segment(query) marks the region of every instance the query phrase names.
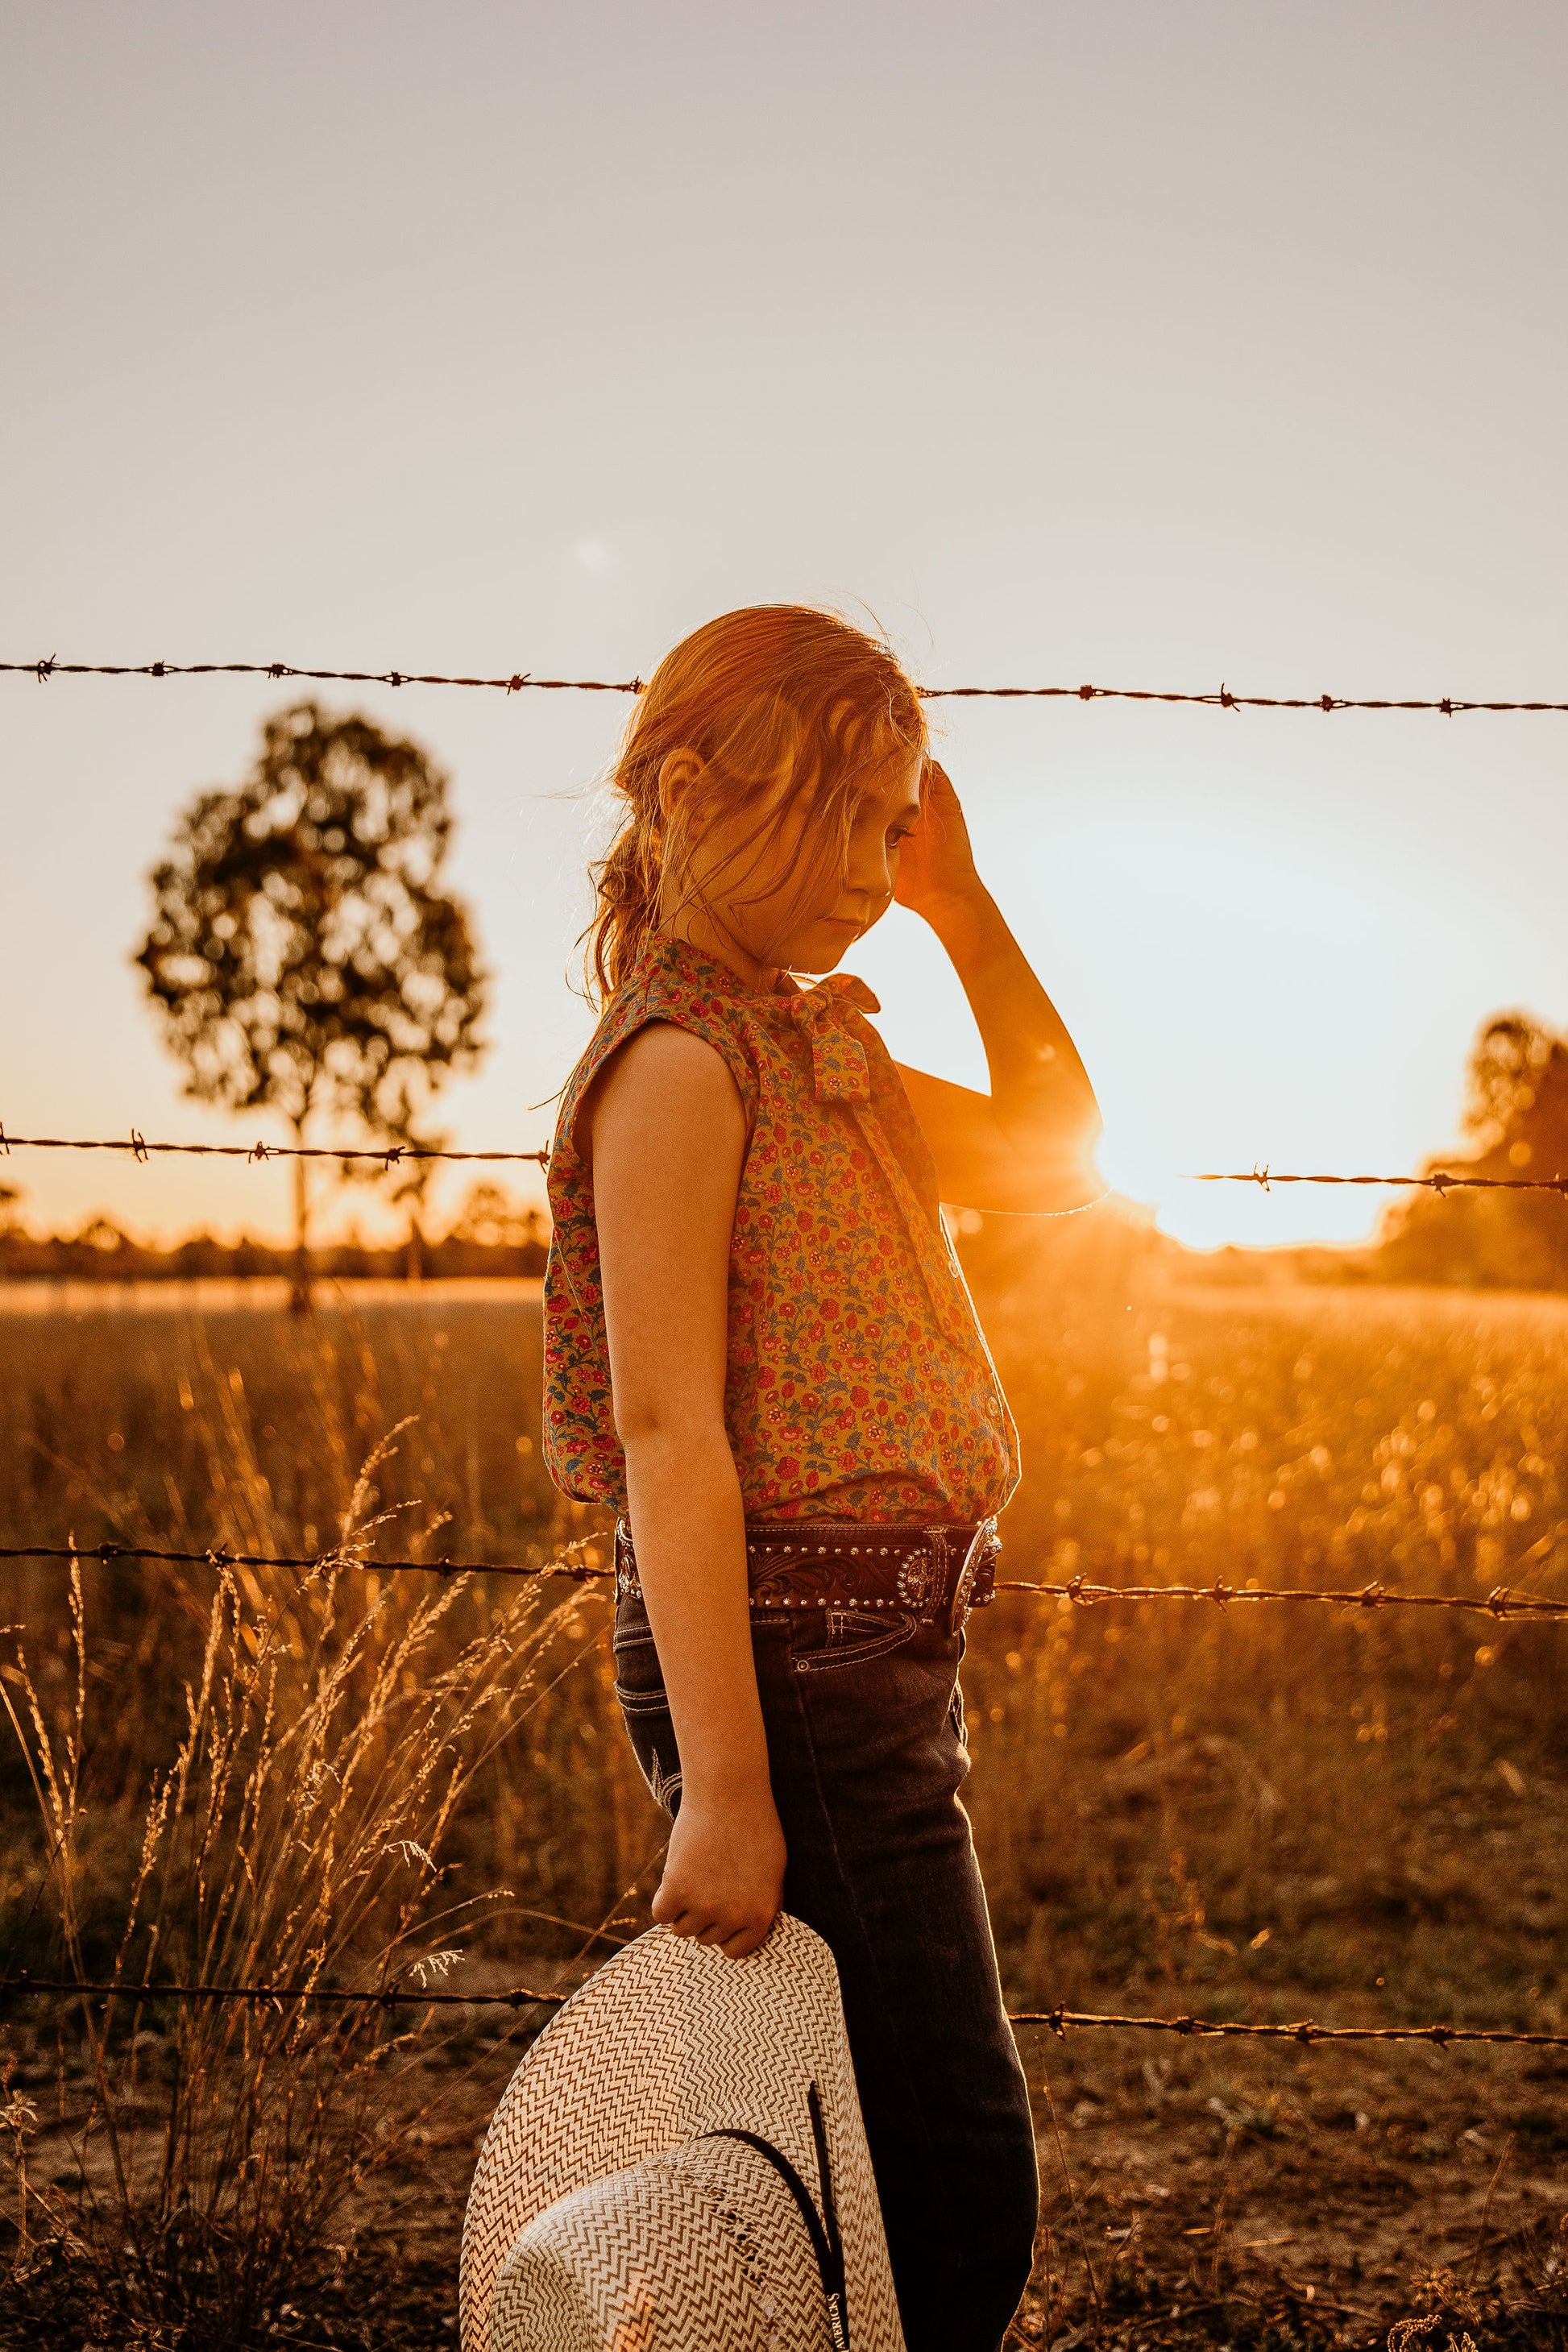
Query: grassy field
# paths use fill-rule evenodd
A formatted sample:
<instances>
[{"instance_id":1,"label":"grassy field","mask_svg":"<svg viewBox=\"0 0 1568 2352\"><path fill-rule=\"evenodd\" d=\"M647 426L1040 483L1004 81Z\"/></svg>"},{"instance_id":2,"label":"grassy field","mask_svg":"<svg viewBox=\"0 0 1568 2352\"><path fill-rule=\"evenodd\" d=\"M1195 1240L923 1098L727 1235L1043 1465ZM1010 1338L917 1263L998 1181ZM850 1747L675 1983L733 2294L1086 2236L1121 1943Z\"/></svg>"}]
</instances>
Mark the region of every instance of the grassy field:
<instances>
[{"instance_id":1,"label":"grassy field","mask_svg":"<svg viewBox=\"0 0 1568 2352\"><path fill-rule=\"evenodd\" d=\"M1565 1631L1446 1613L1162 1604L1092 1610L1012 1596L973 1621L963 1678L974 1768L967 1792L1015 2003L1356 2024L1434 2021L1564 2031ZM1007 1517L1005 1575L1173 1581L1568 1591L1568 1304L1550 1297L1364 1289L1183 1287L1153 1256L1078 1264L986 1229L970 1263L1026 1444L1026 1482ZM329 1960L340 1982L424 1959L458 1989L581 1973L594 1949L644 1925L663 1832L622 1743L610 1694L603 1590L474 1580L430 1615L426 1580L345 1570L329 1608L281 1570L235 1579L216 1635L213 1570L89 1564L82 1572L79 1792L68 1842L73 1947L89 1969L237 1952L200 1942L174 1839L159 1941L125 1939L126 1905L145 1853L148 1784L193 1743L190 1688L268 1672L275 1718L310 1724L315 1769L362 1775L361 1831L430 1859L369 1871ZM1422 2310L1480 2342L1568 2343L1556 2269L1568 2159L1564 2053L1300 2050L1034 2032L1047 2218L1026 2340L1098 2324L1103 2342L1357 2343ZM11 1319L0 1377L0 1540L154 1540L280 1553L336 1541L364 1457L397 1430L353 1510L380 1552L546 1561L572 1540L592 1559L601 1528L554 1500L539 1469L537 1300L414 1296L291 1320L253 1310ZM339 2185L293 2229L426 2281L436 2331L474 2137L515 2053L515 2039L479 2011L384 2063L341 2035L332 2065L380 2064L383 2106L349 2155L328 2135L319 2162ZM146 2054L130 2094L79 2031L32 2003L5 2017L11 2096L36 2111L12 2133L49 2209L120 2195L79 2125L111 2095L132 2098L129 2168L150 2165L185 2046L167 2014L139 2021ZM59 1877L15 1737L1 1766L0 1948L7 1967L60 1964ZM6 1615L28 1661L4 1685L36 1752L25 1693L64 1758L79 1695L65 1568L33 1562L10 1570ZM322 2286L300 2341L357 2342L354 2295ZM287 1740L262 1760L275 1829L301 1803ZM426 1788L418 1819L381 1815L392 1759ZM285 1907L247 1922L249 1966L276 1964ZM216 2116L237 2046L205 2043ZM260 1833L219 1806L217 1844ZM300 2069L300 2046L276 2044L266 2064ZM272 2259L257 2241L258 2312Z\"/></svg>"}]
</instances>

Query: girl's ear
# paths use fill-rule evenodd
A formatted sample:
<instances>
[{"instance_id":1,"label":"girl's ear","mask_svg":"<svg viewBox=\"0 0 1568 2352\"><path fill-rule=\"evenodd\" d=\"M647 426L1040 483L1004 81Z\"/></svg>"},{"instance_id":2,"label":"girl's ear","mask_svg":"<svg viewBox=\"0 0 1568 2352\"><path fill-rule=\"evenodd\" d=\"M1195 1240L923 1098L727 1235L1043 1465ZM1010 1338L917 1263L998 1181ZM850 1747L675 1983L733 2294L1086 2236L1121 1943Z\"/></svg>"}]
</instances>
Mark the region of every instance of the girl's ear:
<instances>
[{"instance_id":1,"label":"girl's ear","mask_svg":"<svg viewBox=\"0 0 1568 2352\"><path fill-rule=\"evenodd\" d=\"M689 793L700 777L706 764L699 753L682 747L667 754L658 770L658 785L660 816L666 825L669 823L679 801Z\"/></svg>"}]
</instances>

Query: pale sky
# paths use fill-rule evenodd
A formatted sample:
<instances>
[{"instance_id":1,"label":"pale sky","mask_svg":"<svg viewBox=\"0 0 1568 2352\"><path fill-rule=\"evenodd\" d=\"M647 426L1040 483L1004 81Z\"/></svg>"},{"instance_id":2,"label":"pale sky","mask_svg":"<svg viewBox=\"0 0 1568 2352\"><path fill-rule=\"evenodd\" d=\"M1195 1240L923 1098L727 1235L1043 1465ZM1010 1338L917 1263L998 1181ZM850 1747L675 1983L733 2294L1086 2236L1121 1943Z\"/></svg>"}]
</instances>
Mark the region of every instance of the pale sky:
<instances>
[{"instance_id":1,"label":"pale sky","mask_svg":"<svg viewBox=\"0 0 1568 2352\"><path fill-rule=\"evenodd\" d=\"M5 404L0 655L643 675L689 626L737 603L797 598L873 611L925 682L1095 682L1262 691L1567 698L1568 21L1559 1L1009 0L544 6L268 0L268 6L8 3L4 11ZM1108 1116L1104 1170L1196 1242L1364 1234L1383 1195L1199 1190L1173 1171L1220 1165L1405 1170L1454 1141L1466 1048L1484 1014L1516 1003L1568 1024L1568 718L1278 715L1017 702L935 706L985 874L1079 1038ZM249 1139L255 1128L184 1102L128 963L146 922L144 874L192 792L243 774L279 688L247 683L4 679L0 1116L10 1131ZM608 698L340 688L322 697L415 734L452 772L460 832L453 867L497 977L489 1063L446 1098L455 1137L473 1148L532 1147L592 1022L563 976L584 919L592 794L626 709ZM100 1207L142 1231L282 1224L280 1171L14 1155L32 1217L68 1225ZM975 1083L979 1048L954 979L916 920L897 910L858 953L900 1056Z\"/></svg>"}]
</instances>

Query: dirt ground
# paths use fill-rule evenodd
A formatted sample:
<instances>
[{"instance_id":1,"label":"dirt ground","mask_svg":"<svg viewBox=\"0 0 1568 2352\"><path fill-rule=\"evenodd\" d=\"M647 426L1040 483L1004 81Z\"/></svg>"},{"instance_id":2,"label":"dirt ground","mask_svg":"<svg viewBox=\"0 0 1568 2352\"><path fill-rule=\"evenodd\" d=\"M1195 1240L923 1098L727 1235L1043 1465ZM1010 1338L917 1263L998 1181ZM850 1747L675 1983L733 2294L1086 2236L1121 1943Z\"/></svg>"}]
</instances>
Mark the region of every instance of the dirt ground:
<instances>
[{"instance_id":1,"label":"dirt ground","mask_svg":"<svg viewBox=\"0 0 1568 2352\"><path fill-rule=\"evenodd\" d=\"M1373 2345L1398 2321L1435 2310L1468 2323L1478 2343L1568 2344L1568 2303L1560 2285L1568 2193L1568 2053L1448 2053L1396 2044L1300 2050L1285 2045L1189 2045L1121 2032L1055 2044L1037 2030L1027 2053L1037 2095L1046 2242L1018 2331L1025 2343L1047 2341L1047 2315L1095 2331L1084 2258L1096 2273L1105 2344Z\"/></svg>"}]
</instances>

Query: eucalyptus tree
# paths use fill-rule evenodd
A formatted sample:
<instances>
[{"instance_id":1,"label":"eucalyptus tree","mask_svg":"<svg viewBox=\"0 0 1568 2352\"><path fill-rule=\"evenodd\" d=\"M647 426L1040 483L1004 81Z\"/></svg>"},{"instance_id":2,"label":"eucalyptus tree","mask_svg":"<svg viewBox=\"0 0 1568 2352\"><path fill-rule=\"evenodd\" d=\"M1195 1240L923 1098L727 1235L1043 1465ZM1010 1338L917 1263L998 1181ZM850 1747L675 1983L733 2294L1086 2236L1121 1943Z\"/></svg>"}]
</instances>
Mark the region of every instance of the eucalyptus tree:
<instances>
[{"instance_id":1,"label":"eucalyptus tree","mask_svg":"<svg viewBox=\"0 0 1568 2352\"><path fill-rule=\"evenodd\" d=\"M295 1144L402 1148L435 1142L426 1124L432 1101L448 1077L477 1064L488 987L467 909L442 883L452 828L446 776L416 743L388 735L362 715L332 716L306 700L267 719L259 756L243 783L200 793L182 814L169 856L151 874L154 917L137 958L169 1046L185 1065L187 1095L238 1112L265 1108L287 1122ZM294 1160L295 1307L310 1304L306 1161ZM400 1168L404 1193L420 1191L428 1163Z\"/></svg>"}]
</instances>

